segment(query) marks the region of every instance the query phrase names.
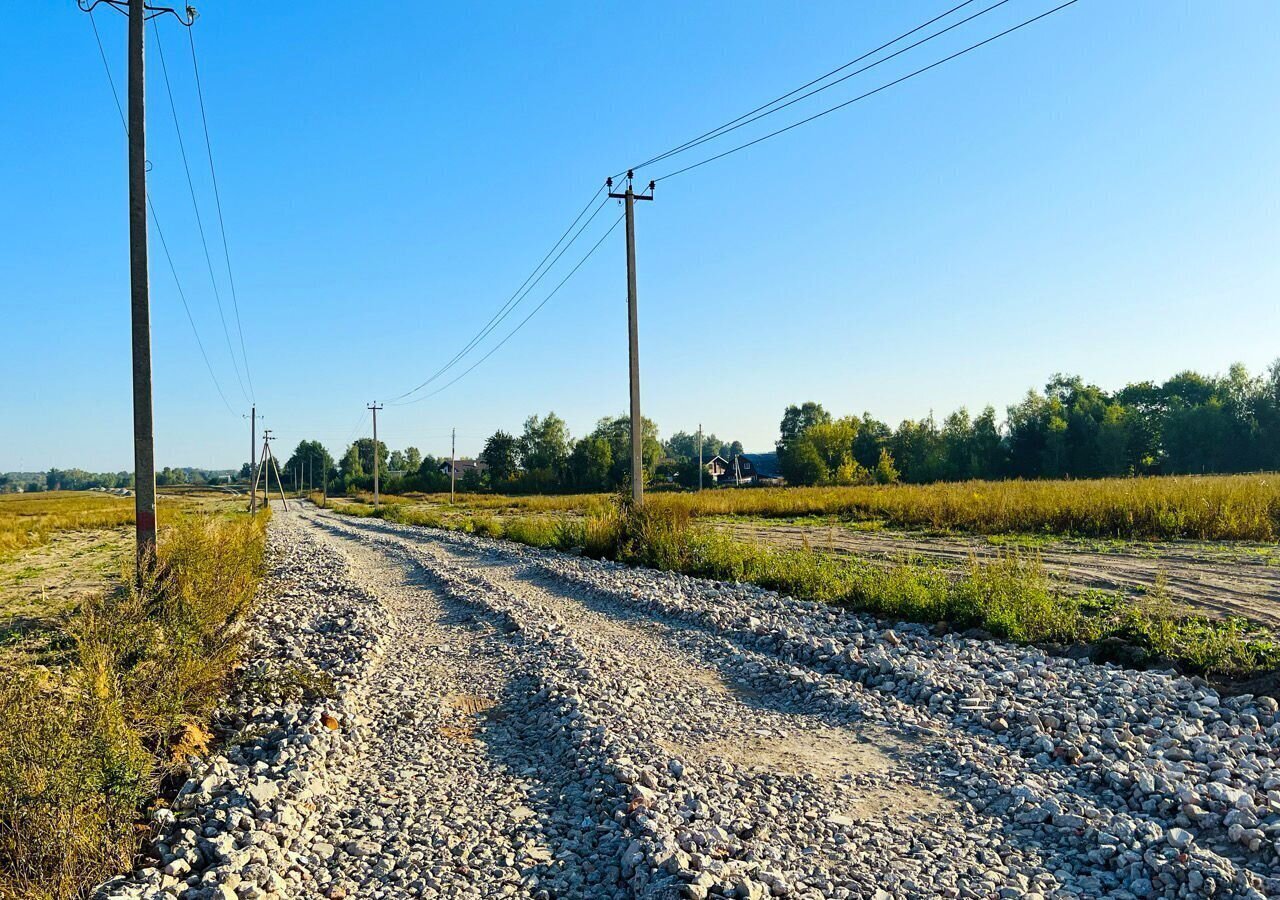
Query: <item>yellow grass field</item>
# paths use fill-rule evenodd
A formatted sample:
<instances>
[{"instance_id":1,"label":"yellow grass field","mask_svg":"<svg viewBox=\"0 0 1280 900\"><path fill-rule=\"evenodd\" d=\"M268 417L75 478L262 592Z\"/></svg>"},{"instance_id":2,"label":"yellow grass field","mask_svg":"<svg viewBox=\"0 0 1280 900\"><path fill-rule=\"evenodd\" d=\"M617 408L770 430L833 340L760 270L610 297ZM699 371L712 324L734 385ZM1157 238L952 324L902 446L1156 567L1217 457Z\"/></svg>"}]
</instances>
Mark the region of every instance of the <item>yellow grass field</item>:
<instances>
[{"instance_id":1,"label":"yellow grass field","mask_svg":"<svg viewBox=\"0 0 1280 900\"><path fill-rule=\"evenodd\" d=\"M892 527L964 531L985 534L1022 533L1124 538L1280 541L1280 474L1178 476L1091 480L972 482L913 485L724 489L687 492L653 491L649 502L697 516L785 517L826 516L846 520L875 520ZM508 496L496 494L458 494L457 507L497 514L543 512L595 513L607 505L611 496L605 494ZM447 506L448 494L418 494L385 498L387 502L408 502L433 507Z\"/></svg>"}]
</instances>

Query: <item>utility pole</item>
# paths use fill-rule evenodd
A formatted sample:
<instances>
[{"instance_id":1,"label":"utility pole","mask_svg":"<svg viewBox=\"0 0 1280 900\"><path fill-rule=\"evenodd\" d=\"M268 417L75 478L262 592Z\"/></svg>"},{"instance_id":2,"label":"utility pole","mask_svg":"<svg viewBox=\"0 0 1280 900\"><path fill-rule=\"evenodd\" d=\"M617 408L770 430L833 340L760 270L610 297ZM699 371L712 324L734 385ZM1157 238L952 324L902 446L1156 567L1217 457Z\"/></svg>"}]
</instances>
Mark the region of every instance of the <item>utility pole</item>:
<instances>
[{"instance_id":1,"label":"utility pole","mask_svg":"<svg viewBox=\"0 0 1280 900\"><path fill-rule=\"evenodd\" d=\"M450 504L454 505L455 493L456 463L456 427L451 429L451 449L450 472Z\"/></svg>"},{"instance_id":2,"label":"utility pole","mask_svg":"<svg viewBox=\"0 0 1280 900\"><path fill-rule=\"evenodd\" d=\"M270 441L274 440L271 429L264 429L264 441L259 468L263 471L264 502L263 503L264 508L269 508L270 504L270 492L269 487L270 471L268 467L268 462L270 455ZM255 479L255 492L257 483Z\"/></svg>"},{"instance_id":3,"label":"utility pole","mask_svg":"<svg viewBox=\"0 0 1280 900\"><path fill-rule=\"evenodd\" d=\"M146 171L144 30L147 19L169 13L189 28L194 21L194 11L189 7L185 20L175 9L148 5L144 0L100 0L128 17L127 38L127 113L130 267L130 285L136 558L136 571L139 579L155 553L157 528L148 261ZM78 7L91 15L98 2L77 0Z\"/></svg>"},{"instance_id":4,"label":"utility pole","mask_svg":"<svg viewBox=\"0 0 1280 900\"><path fill-rule=\"evenodd\" d=\"M322 508L327 508L327 457L322 457Z\"/></svg>"},{"instance_id":5,"label":"utility pole","mask_svg":"<svg viewBox=\"0 0 1280 900\"><path fill-rule=\"evenodd\" d=\"M251 412L248 417L251 424L251 440L250 475L251 479L250 502L250 514L256 514L257 457L256 436L256 422L258 418L255 403L251 407Z\"/></svg>"},{"instance_id":6,"label":"utility pole","mask_svg":"<svg viewBox=\"0 0 1280 900\"><path fill-rule=\"evenodd\" d=\"M703 488L703 431L701 423L699 423L698 430L698 449L699 461L698 490L701 492Z\"/></svg>"},{"instance_id":7,"label":"utility pole","mask_svg":"<svg viewBox=\"0 0 1280 900\"><path fill-rule=\"evenodd\" d=\"M377 432L377 412L384 407L378 405L376 402L367 405L367 408L372 411L373 425L373 470L374 504L376 508L379 504L379 460Z\"/></svg>"},{"instance_id":8,"label":"utility pole","mask_svg":"<svg viewBox=\"0 0 1280 900\"><path fill-rule=\"evenodd\" d=\"M649 182L649 196L635 195L632 184L633 172L628 171L625 192L621 194L610 192L608 197L623 200L625 204L628 307L630 409L632 495L633 503L639 506L643 501L643 439L640 403L638 345L638 319L634 219L634 200L653 200L654 181ZM613 183L611 178L605 183L611 188Z\"/></svg>"},{"instance_id":9,"label":"utility pole","mask_svg":"<svg viewBox=\"0 0 1280 900\"><path fill-rule=\"evenodd\" d=\"M149 294L146 197L145 92L144 34L146 13L144 0L130 0L128 32L128 157L133 401L135 482L136 564L139 577L155 553L157 536Z\"/></svg>"}]
</instances>

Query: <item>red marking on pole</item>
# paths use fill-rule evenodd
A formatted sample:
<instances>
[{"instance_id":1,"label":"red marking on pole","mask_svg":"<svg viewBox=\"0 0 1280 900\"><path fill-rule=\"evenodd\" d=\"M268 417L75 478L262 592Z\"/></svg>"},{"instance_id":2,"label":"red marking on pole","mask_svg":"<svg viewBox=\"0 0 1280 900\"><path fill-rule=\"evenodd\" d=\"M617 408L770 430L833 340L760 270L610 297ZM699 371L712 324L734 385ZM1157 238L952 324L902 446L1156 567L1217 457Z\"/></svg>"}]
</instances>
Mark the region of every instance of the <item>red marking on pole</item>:
<instances>
[{"instance_id":1,"label":"red marking on pole","mask_svg":"<svg viewBox=\"0 0 1280 900\"><path fill-rule=\"evenodd\" d=\"M156 528L156 517L154 512L146 511L138 511L136 514L136 530L139 532L153 532Z\"/></svg>"}]
</instances>

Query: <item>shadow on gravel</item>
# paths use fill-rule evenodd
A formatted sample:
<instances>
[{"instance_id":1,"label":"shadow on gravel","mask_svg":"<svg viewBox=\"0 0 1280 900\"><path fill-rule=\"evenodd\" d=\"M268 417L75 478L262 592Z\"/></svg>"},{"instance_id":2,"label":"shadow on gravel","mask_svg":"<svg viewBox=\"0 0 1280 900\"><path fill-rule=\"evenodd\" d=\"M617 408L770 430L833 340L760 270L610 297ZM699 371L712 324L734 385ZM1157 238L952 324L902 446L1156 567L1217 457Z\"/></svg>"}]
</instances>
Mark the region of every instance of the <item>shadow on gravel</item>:
<instances>
[{"instance_id":1,"label":"shadow on gravel","mask_svg":"<svg viewBox=\"0 0 1280 900\"><path fill-rule=\"evenodd\" d=\"M630 839L605 848L594 822L603 822L608 815L594 815L596 806L608 800L599 782L602 769L588 760L554 719L548 721L546 708L530 703L546 684L546 673L539 671L512 672L497 697L485 698L494 704L474 714L474 728L445 735L462 743L477 744L497 766L523 782L525 806L503 811L511 819L510 837L515 848L525 848L525 856L513 862L523 875L531 874L559 900L629 896L621 880L621 850ZM448 631L465 630L470 641L503 641L518 647L526 644L524 636L503 615L455 598L440 579L396 541L376 540L383 537L402 538L401 534L357 523L333 523L317 517L311 521L330 535L348 541L365 533L375 540L367 548L381 551L405 572L405 584L431 591L443 611L436 621Z\"/></svg>"}]
</instances>

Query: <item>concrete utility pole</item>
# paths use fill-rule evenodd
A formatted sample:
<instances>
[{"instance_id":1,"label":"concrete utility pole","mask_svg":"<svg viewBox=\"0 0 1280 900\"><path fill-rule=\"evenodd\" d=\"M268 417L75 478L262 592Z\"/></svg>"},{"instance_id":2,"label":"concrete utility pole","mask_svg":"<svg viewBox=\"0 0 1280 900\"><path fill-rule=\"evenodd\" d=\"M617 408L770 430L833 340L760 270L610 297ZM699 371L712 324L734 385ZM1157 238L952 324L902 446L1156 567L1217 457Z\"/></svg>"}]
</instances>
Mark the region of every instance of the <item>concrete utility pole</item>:
<instances>
[{"instance_id":1,"label":"concrete utility pole","mask_svg":"<svg viewBox=\"0 0 1280 900\"><path fill-rule=\"evenodd\" d=\"M634 193L632 183L634 173L628 170L625 193L620 194L609 192L608 197L624 200L625 206L628 298L629 356L632 499L637 506L643 502L643 443L639 380L637 288L636 272L634 218L634 200L653 200L654 181L649 182L649 196L639 196ZM611 177L606 184L612 188Z\"/></svg>"},{"instance_id":2,"label":"concrete utility pole","mask_svg":"<svg viewBox=\"0 0 1280 900\"><path fill-rule=\"evenodd\" d=\"M144 38L146 12L144 0L130 0L128 32L128 157L133 399L135 484L136 562L139 578L149 561L154 559L157 535L149 295L146 196L145 92Z\"/></svg>"},{"instance_id":3,"label":"concrete utility pole","mask_svg":"<svg viewBox=\"0 0 1280 900\"><path fill-rule=\"evenodd\" d=\"M451 448L450 471L450 504L454 504L455 492L456 462L456 427L451 429Z\"/></svg>"},{"instance_id":4,"label":"concrete utility pole","mask_svg":"<svg viewBox=\"0 0 1280 900\"><path fill-rule=\"evenodd\" d=\"M375 402L367 405L367 408L372 411L373 417L373 470L374 504L376 508L379 504L379 469L377 429L377 412L383 408Z\"/></svg>"},{"instance_id":5,"label":"concrete utility pole","mask_svg":"<svg viewBox=\"0 0 1280 900\"><path fill-rule=\"evenodd\" d=\"M251 471L250 510L251 514L256 513L257 460L256 433L256 422L258 418L255 403L251 407L251 412L248 417L251 424L251 450L250 465Z\"/></svg>"}]
</instances>

